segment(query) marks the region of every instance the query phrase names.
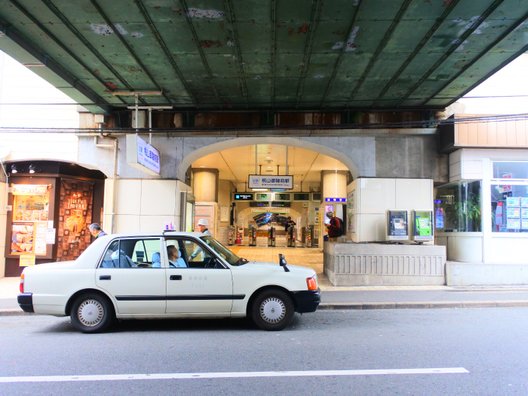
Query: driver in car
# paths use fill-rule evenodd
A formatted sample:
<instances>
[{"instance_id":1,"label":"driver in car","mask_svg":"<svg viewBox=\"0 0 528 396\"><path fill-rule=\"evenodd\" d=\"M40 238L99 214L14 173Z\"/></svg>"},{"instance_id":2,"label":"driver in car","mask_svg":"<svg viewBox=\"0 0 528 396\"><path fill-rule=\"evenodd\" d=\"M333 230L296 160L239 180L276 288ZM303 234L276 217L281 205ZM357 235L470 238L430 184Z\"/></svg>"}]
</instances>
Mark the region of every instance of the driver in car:
<instances>
[{"instance_id":1,"label":"driver in car","mask_svg":"<svg viewBox=\"0 0 528 396\"><path fill-rule=\"evenodd\" d=\"M184 260L180 255L179 249L174 245L170 245L167 247L167 251L169 262L169 266L171 267L175 267L179 268L183 267L187 267L187 265Z\"/></svg>"}]
</instances>

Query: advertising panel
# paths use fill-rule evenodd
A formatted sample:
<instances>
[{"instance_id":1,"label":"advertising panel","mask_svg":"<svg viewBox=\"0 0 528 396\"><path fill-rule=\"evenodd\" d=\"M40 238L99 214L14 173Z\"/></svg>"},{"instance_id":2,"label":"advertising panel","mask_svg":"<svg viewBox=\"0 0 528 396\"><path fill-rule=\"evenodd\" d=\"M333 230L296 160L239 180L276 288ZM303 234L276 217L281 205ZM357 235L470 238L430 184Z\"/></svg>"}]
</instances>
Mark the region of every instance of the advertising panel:
<instances>
[{"instance_id":1,"label":"advertising panel","mask_svg":"<svg viewBox=\"0 0 528 396\"><path fill-rule=\"evenodd\" d=\"M408 229L408 215L406 210L389 210L387 213L387 240L409 240Z\"/></svg>"},{"instance_id":2,"label":"advertising panel","mask_svg":"<svg viewBox=\"0 0 528 396\"><path fill-rule=\"evenodd\" d=\"M413 211L413 239L416 241L429 241L433 239L433 215L432 211L424 210L426 211Z\"/></svg>"}]
</instances>

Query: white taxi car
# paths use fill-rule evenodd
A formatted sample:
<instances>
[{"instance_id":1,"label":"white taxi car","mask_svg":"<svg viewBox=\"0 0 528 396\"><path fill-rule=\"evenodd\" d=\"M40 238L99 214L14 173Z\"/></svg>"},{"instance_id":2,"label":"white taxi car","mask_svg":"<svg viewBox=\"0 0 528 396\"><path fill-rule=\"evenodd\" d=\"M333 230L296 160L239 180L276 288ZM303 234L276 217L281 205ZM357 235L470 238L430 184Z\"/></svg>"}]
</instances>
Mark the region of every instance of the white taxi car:
<instances>
[{"instance_id":1,"label":"white taxi car","mask_svg":"<svg viewBox=\"0 0 528 396\"><path fill-rule=\"evenodd\" d=\"M20 291L18 302L23 311L60 316L70 316L72 325L78 330L89 333L106 331L116 319L144 318L250 317L259 328L267 330L281 330L289 324L295 312L314 312L320 303L320 293L315 272L311 269L287 264L281 254L278 264L250 262L237 256L212 237L197 233L171 232L160 234L120 234L108 235L98 238L74 261L43 264L25 268L21 276ZM175 253L169 258L168 251Z\"/></svg>"}]
</instances>

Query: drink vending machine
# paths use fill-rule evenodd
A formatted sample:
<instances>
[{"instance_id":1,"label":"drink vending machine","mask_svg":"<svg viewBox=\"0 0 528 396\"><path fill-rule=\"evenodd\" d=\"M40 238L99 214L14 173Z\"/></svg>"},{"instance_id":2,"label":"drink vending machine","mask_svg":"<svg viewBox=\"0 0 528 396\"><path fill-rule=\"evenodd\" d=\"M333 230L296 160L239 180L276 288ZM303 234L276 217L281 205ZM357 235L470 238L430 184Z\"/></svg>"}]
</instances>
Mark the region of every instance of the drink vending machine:
<instances>
[{"instance_id":1,"label":"drink vending machine","mask_svg":"<svg viewBox=\"0 0 528 396\"><path fill-rule=\"evenodd\" d=\"M243 241L243 235L244 231L243 227L238 227L236 233L235 240L235 244L238 245L242 245Z\"/></svg>"}]
</instances>

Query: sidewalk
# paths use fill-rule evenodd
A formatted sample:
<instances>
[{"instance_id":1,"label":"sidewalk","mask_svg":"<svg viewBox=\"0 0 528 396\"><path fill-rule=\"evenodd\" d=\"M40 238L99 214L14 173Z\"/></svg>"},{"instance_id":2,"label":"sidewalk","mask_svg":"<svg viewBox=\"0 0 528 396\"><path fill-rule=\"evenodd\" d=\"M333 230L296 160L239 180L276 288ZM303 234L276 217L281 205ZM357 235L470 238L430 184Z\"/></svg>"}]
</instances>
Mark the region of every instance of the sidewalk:
<instances>
[{"instance_id":1,"label":"sidewalk","mask_svg":"<svg viewBox=\"0 0 528 396\"><path fill-rule=\"evenodd\" d=\"M482 307L528 307L528 286L514 286L458 287L439 286L407 287L398 286L388 287L333 287L324 276L320 276L320 282L322 301L319 307L320 310L353 309L390 309L413 308L459 308ZM8 278L0 278L0 315L26 315L18 306L16 298L18 293L19 277L10 277Z\"/></svg>"}]
</instances>

